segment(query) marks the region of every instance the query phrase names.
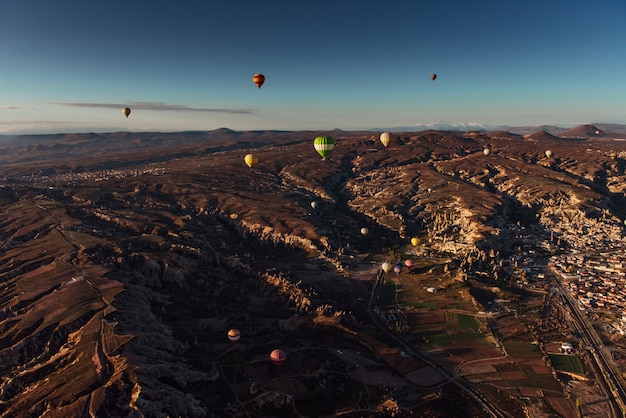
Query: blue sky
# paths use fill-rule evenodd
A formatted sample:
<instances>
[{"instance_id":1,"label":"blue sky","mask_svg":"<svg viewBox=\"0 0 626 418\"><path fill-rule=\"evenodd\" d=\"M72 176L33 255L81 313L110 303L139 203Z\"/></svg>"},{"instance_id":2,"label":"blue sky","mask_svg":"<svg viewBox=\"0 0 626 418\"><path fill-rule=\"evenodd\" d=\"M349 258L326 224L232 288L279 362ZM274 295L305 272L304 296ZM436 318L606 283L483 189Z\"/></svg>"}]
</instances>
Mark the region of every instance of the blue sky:
<instances>
[{"instance_id":1,"label":"blue sky","mask_svg":"<svg viewBox=\"0 0 626 418\"><path fill-rule=\"evenodd\" d=\"M3 3L0 19L0 133L210 130L223 127L239 130L258 129L316 130L403 127L430 124L529 125L554 124L565 126L593 122L626 123L626 0L429 0L400 0L256 1L67 0L47 1L23 0ZM252 76L259 71L268 78L260 91L252 82ZM123 117L120 107L128 105L133 111L128 119ZM437 81L430 81L430 73L437 73Z\"/></svg>"}]
</instances>

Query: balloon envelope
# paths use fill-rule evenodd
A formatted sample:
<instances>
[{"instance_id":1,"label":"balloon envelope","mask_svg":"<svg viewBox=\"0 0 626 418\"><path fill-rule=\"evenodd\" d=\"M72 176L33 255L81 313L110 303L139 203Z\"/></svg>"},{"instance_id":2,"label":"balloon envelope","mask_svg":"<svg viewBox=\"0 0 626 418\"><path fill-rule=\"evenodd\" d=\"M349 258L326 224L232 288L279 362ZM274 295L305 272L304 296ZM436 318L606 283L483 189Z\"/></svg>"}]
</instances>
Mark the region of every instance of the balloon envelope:
<instances>
[{"instance_id":1,"label":"balloon envelope","mask_svg":"<svg viewBox=\"0 0 626 418\"><path fill-rule=\"evenodd\" d=\"M286 355L284 351L280 349L274 349L270 354L270 360L275 364L282 364L286 359Z\"/></svg>"},{"instance_id":2,"label":"balloon envelope","mask_svg":"<svg viewBox=\"0 0 626 418\"><path fill-rule=\"evenodd\" d=\"M402 270L402 263L396 263L396 265L394 267L394 271L398 276L401 272Z\"/></svg>"},{"instance_id":3,"label":"balloon envelope","mask_svg":"<svg viewBox=\"0 0 626 418\"><path fill-rule=\"evenodd\" d=\"M237 329L230 329L228 332L228 339L231 341L238 341L240 338L240 331Z\"/></svg>"},{"instance_id":4,"label":"balloon envelope","mask_svg":"<svg viewBox=\"0 0 626 418\"><path fill-rule=\"evenodd\" d=\"M551 158L552 154L552 151L548 149L548 150L545 151L545 155L547 158Z\"/></svg>"},{"instance_id":5,"label":"balloon envelope","mask_svg":"<svg viewBox=\"0 0 626 418\"><path fill-rule=\"evenodd\" d=\"M413 261L411 259L407 259L405 262L405 266L409 269L411 269L413 265Z\"/></svg>"},{"instance_id":6,"label":"balloon envelope","mask_svg":"<svg viewBox=\"0 0 626 418\"><path fill-rule=\"evenodd\" d=\"M316 201L312 201L310 205L311 205L311 207L315 210L317 206L317 202Z\"/></svg>"},{"instance_id":7,"label":"balloon envelope","mask_svg":"<svg viewBox=\"0 0 626 418\"><path fill-rule=\"evenodd\" d=\"M255 74L253 77L253 81L256 86L260 89L263 84L264 84L265 80L265 76L262 74Z\"/></svg>"},{"instance_id":8,"label":"balloon envelope","mask_svg":"<svg viewBox=\"0 0 626 418\"><path fill-rule=\"evenodd\" d=\"M314 146L317 152L324 158L325 158L331 153L334 148L334 141L332 137L328 136L320 136L315 138L314 142Z\"/></svg>"},{"instance_id":9,"label":"balloon envelope","mask_svg":"<svg viewBox=\"0 0 626 418\"><path fill-rule=\"evenodd\" d=\"M437 75L433 73L430 77L432 81L436 81L435 80L437 77Z\"/></svg>"},{"instance_id":10,"label":"balloon envelope","mask_svg":"<svg viewBox=\"0 0 626 418\"><path fill-rule=\"evenodd\" d=\"M490 154L490 150L489 148L485 148L483 151L483 153L486 157L487 156Z\"/></svg>"},{"instance_id":11,"label":"balloon envelope","mask_svg":"<svg viewBox=\"0 0 626 418\"><path fill-rule=\"evenodd\" d=\"M367 235L368 233L369 232L367 228L363 227L360 231L362 235Z\"/></svg>"},{"instance_id":12,"label":"balloon envelope","mask_svg":"<svg viewBox=\"0 0 626 418\"><path fill-rule=\"evenodd\" d=\"M414 246L415 246L419 245L420 241L419 238L415 237L414 236L411 240L411 244Z\"/></svg>"},{"instance_id":13,"label":"balloon envelope","mask_svg":"<svg viewBox=\"0 0 626 418\"><path fill-rule=\"evenodd\" d=\"M384 147L388 147L392 139L392 135L388 132L383 132L380 136L380 140Z\"/></svg>"},{"instance_id":14,"label":"balloon envelope","mask_svg":"<svg viewBox=\"0 0 626 418\"><path fill-rule=\"evenodd\" d=\"M122 112L126 117L127 119L131 112L131 109L128 107L124 107L122 110Z\"/></svg>"},{"instance_id":15,"label":"balloon envelope","mask_svg":"<svg viewBox=\"0 0 626 418\"><path fill-rule=\"evenodd\" d=\"M247 154L244 159L245 163L251 168L258 164L258 158L256 155L252 154Z\"/></svg>"},{"instance_id":16,"label":"balloon envelope","mask_svg":"<svg viewBox=\"0 0 626 418\"><path fill-rule=\"evenodd\" d=\"M386 273L390 271L392 267L390 262L383 262L381 267L384 272Z\"/></svg>"}]
</instances>

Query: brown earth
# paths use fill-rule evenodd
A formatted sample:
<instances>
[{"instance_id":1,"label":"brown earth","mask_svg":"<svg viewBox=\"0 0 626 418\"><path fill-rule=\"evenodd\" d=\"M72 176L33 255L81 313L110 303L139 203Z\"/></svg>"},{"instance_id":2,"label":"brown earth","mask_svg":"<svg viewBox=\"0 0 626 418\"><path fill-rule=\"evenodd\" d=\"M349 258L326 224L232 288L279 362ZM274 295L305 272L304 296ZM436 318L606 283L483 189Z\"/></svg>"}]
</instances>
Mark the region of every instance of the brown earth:
<instances>
[{"instance_id":1,"label":"brown earth","mask_svg":"<svg viewBox=\"0 0 626 418\"><path fill-rule=\"evenodd\" d=\"M468 394L445 386L445 380L419 357L403 358L404 347L373 322L367 307L380 261L406 254L408 237L419 236L424 244L410 256L425 264L415 283L440 283L440 294L409 287L418 297L441 301L440 308L481 310L495 297L476 274L492 270L490 250L513 256L519 245L515 238L518 225L536 228L546 238L557 208L600 222L602 210L611 216L602 222L618 224L625 218L624 179L626 142L599 138L571 141L556 137L431 131L399 133L390 148L382 148L375 133L330 131L338 143L330 158L321 161L311 144L316 132L217 132L84 134L26 137L20 142L0 144L0 397L0 416L94 416L338 416L353 410L381 416L394 407L399 413L428 414L482 410ZM494 321L503 341L530 342L529 318L509 315ZM517 366L544 372L539 354L509 353ZM417 310L408 317L416 324L441 326L441 314ZM450 369L464 360L461 342L456 352L441 351L439 360ZM476 382L478 388L501 409L511 408L510 399ZM276 347L287 352L287 361L278 367L267 358ZM259 155L259 165L249 170L242 162L248 151ZM241 330L241 340L233 344L225 338L229 327ZM466 359L491 355L499 350L486 346ZM537 303L520 295L514 304ZM543 152L549 148L555 155L547 160ZM442 265L428 257L451 260ZM488 157L481 152L488 145L492 151ZM463 300L451 296L463 289Z\"/></svg>"}]
</instances>

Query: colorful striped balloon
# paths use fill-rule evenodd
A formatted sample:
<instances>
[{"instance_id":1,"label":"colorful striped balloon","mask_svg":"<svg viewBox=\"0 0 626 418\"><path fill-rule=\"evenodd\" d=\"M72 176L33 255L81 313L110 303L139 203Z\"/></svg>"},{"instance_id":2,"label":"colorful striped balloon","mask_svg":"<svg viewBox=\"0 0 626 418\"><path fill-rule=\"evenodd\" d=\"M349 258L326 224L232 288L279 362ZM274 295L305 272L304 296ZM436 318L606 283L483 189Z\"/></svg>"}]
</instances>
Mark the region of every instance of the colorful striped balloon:
<instances>
[{"instance_id":1,"label":"colorful striped balloon","mask_svg":"<svg viewBox=\"0 0 626 418\"><path fill-rule=\"evenodd\" d=\"M324 159L331 153L334 148L334 140L329 136L320 136L314 139L314 146L316 150Z\"/></svg>"}]
</instances>

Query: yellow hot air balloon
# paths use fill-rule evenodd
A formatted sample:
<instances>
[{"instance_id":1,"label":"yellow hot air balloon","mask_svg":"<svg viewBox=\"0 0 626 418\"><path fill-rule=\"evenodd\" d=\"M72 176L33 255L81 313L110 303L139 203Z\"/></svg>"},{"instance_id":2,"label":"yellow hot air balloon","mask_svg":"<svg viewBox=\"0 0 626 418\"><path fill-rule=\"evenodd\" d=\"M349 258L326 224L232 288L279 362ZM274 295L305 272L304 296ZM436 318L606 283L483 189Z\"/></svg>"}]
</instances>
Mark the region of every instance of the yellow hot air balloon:
<instances>
[{"instance_id":1,"label":"yellow hot air balloon","mask_svg":"<svg viewBox=\"0 0 626 418\"><path fill-rule=\"evenodd\" d=\"M420 239L416 237L412 237L414 238L411 238L411 244L414 246L418 246L420 242Z\"/></svg>"},{"instance_id":2,"label":"yellow hot air balloon","mask_svg":"<svg viewBox=\"0 0 626 418\"><path fill-rule=\"evenodd\" d=\"M122 112L126 117L127 119L131 112L131 109L128 107L124 107L122 110Z\"/></svg>"},{"instance_id":3,"label":"yellow hot air balloon","mask_svg":"<svg viewBox=\"0 0 626 418\"><path fill-rule=\"evenodd\" d=\"M258 164L258 158L256 155L252 154L247 154L244 159L245 163L251 168Z\"/></svg>"},{"instance_id":4,"label":"yellow hot air balloon","mask_svg":"<svg viewBox=\"0 0 626 418\"><path fill-rule=\"evenodd\" d=\"M548 149L548 150L545 151L545 155L547 158L551 158L553 153L552 152L552 151Z\"/></svg>"},{"instance_id":5,"label":"yellow hot air balloon","mask_svg":"<svg viewBox=\"0 0 626 418\"><path fill-rule=\"evenodd\" d=\"M387 273L392 269L391 263L390 263L386 261L382 263L381 267L384 272Z\"/></svg>"},{"instance_id":6,"label":"yellow hot air balloon","mask_svg":"<svg viewBox=\"0 0 626 418\"><path fill-rule=\"evenodd\" d=\"M491 152L489 148L485 148L483 151L483 154L486 156L488 156L490 153Z\"/></svg>"},{"instance_id":7,"label":"yellow hot air balloon","mask_svg":"<svg viewBox=\"0 0 626 418\"><path fill-rule=\"evenodd\" d=\"M368 228L363 227L360 231L362 235L367 235L369 231L368 232Z\"/></svg>"},{"instance_id":8,"label":"yellow hot air balloon","mask_svg":"<svg viewBox=\"0 0 626 418\"><path fill-rule=\"evenodd\" d=\"M388 132L383 132L380 136L380 140L384 147L388 147L392 139L392 135Z\"/></svg>"}]
</instances>

